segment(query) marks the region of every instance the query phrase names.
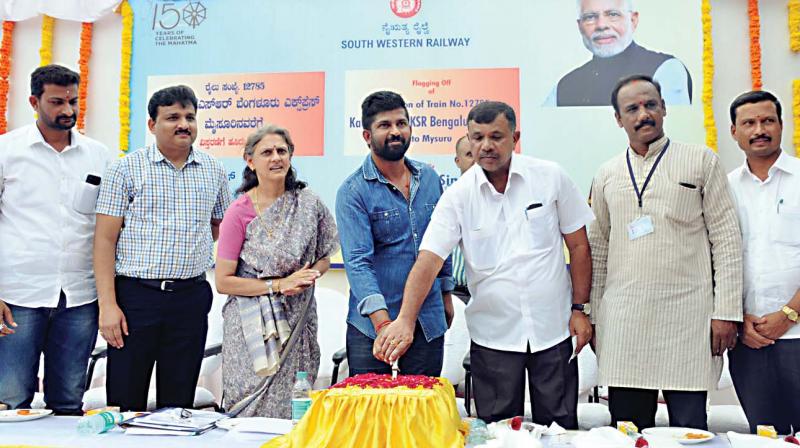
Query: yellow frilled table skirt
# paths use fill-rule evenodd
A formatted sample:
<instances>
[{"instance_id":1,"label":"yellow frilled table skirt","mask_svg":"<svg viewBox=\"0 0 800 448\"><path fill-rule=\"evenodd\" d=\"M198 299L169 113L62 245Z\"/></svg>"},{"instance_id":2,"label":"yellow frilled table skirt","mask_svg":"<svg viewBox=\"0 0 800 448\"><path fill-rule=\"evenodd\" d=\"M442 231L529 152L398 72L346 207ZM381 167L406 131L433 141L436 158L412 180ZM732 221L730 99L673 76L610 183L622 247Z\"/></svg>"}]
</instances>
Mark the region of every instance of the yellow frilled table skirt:
<instances>
[{"instance_id":1,"label":"yellow frilled table skirt","mask_svg":"<svg viewBox=\"0 0 800 448\"><path fill-rule=\"evenodd\" d=\"M455 403L453 387L447 379L439 378L440 384L431 389L409 389L404 387L392 389L363 389L359 387L335 388L312 392L312 404L306 414L290 433L267 442L260 448L307 448L311 447L350 448L464 448L464 437L460 417Z\"/></svg>"}]
</instances>

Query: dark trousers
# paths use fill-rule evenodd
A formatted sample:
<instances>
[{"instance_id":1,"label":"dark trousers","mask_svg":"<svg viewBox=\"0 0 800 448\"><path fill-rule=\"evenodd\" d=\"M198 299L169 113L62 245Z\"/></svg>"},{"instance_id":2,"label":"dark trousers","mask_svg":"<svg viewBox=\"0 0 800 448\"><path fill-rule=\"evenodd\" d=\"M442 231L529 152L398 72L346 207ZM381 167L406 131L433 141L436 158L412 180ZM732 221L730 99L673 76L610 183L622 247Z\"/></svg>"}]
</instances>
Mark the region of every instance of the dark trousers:
<instances>
[{"instance_id":1,"label":"dark trousers","mask_svg":"<svg viewBox=\"0 0 800 448\"><path fill-rule=\"evenodd\" d=\"M800 430L800 339L778 339L773 345L755 350L740 343L729 353L730 371L737 395L749 422L751 432L756 433L756 425L773 425L779 434L789 434L791 425L796 430Z\"/></svg>"},{"instance_id":2,"label":"dark trousers","mask_svg":"<svg viewBox=\"0 0 800 448\"><path fill-rule=\"evenodd\" d=\"M488 423L524 414L525 387L526 371L530 393L533 422L545 425L555 422L567 429L578 429L577 414L578 380L578 370L577 359L568 362L573 350L570 338L551 348L533 353L528 350L524 353L503 351L487 348L472 342L470 350L471 367L477 416Z\"/></svg>"},{"instance_id":3,"label":"dark trousers","mask_svg":"<svg viewBox=\"0 0 800 448\"><path fill-rule=\"evenodd\" d=\"M640 429L655 427L655 420L659 390L618 387L609 387L609 408L611 415L611 425L615 427L618 421L631 421ZM663 394L667 405L670 427L684 427L707 430L707 415L706 411L707 391L674 391L664 390Z\"/></svg>"},{"instance_id":4,"label":"dark trousers","mask_svg":"<svg viewBox=\"0 0 800 448\"><path fill-rule=\"evenodd\" d=\"M207 330L207 315L210 310L213 296L210 286L206 281L197 282L172 292L158 290L127 277L117 277L115 282L117 301L127 320L129 335L124 337L124 346L120 349L109 347L106 385L108 406L118 406L124 411L131 410L142 411L146 409L149 384L155 362L156 366L156 408L170 406L191 408L204 352Z\"/></svg>"},{"instance_id":5,"label":"dark trousers","mask_svg":"<svg viewBox=\"0 0 800 448\"><path fill-rule=\"evenodd\" d=\"M412 344L403 356L399 359L398 364L401 374L416 375L439 376L441 372L443 361L444 335L428 342L419 324L417 323ZM366 373L391 374L391 366L377 359L373 355L374 340L365 335L353 326L348 324L346 336L346 348L350 376Z\"/></svg>"}]
</instances>

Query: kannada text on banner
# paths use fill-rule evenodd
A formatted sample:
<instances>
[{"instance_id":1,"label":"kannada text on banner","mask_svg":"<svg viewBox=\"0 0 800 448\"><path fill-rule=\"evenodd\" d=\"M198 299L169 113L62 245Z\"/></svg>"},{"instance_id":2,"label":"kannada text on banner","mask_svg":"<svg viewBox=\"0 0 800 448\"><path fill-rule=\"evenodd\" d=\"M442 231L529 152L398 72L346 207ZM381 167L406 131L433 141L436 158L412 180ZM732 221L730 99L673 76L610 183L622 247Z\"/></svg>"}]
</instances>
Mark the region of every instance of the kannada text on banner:
<instances>
[{"instance_id":1,"label":"kannada text on banner","mask_svg":"<svg viewBox=\"0 0 800 448\"><path fill-rule=\"evenodd\" d=\"M345 98L346 96L344 155L366 155L369 151L363 140L360 105L365 95L380 90L391 90L400 93L406 102L413 131L409 155L447 155L452 153L456 141L466 133L467 116L470 109L481 102L489 100L505 101L519 114L520 109L519 72L518 68L493 68L487 69L411 70L347 71L346 76Z\"/></svg>"},{"instance_id":2,"label":"kannada text on banner","mask_svg":"<svg viewBox=\"0 0 800 448\"><path fill-rule=\"evenodd\" d=\"M148 98L157 90L170 85L183 84L192 88L198 99L197 115L198 135L195 146L219 158L240 158L247 137L258 129L268 124L276 124L291 130L295 146L295 155L312 156L324 156L324 97L325 76L323 72L304 72L300 73L265 73L213 74L148 76ZM146 143L153 144L153 138L148 131Z\"/></svg>"}]
</instances>

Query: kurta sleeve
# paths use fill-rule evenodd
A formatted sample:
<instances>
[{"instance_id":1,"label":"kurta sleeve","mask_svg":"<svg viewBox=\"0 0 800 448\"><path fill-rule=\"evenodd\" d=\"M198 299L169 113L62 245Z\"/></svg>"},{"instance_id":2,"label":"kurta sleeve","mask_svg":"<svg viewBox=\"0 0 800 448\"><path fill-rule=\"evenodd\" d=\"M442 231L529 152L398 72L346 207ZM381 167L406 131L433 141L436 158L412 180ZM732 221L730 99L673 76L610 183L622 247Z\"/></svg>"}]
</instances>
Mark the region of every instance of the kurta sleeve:
<instances>
[{"instance_id":1,"label":"kurta sleeve","mask_svg":"<svg viewBox=\"0 0 800 448\"><path fill-rule=\"evenodd\" d=\"M590 299L593 311L590 315L591 321L595 323L604 291L607 275L610 229L611 224L609 210L604 194L604 187L607 177L602 169L592 182L590 193L590 203L595 219L589 226L588 239L590 244L592 263L592 281Z\"/></svg>"},{"instance_id":2,"label":"kurta sleeve","mask_svg":"<svg viewBox=\"0 0 800 448\"><path fill-rule=\"evenodd\" d=\"M737 215L729 185L720 165L718 157L709 150L706 150L705 164L707 168L702 200L711 252L714 292L712 319L735 321L742 321L743 300L742 242Z\"/></svg>"}]
</instances>

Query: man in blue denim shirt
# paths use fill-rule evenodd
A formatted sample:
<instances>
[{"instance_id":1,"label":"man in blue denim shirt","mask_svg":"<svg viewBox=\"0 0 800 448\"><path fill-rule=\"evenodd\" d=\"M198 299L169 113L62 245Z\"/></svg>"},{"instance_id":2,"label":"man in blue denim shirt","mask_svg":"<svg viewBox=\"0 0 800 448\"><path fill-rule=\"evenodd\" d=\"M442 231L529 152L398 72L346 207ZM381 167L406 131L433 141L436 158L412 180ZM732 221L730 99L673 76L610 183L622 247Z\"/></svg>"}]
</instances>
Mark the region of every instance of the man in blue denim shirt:
<instances>
[{"instance_id":1,"label":"man in blue denim shirt","mask_svg":"<svg viewBox=\"0 0 800 448\"><path fill-rule=\"evenodd\" d=\"M391 344L411 345L399 362L399 369L405 374L439 375L442 367L444 334L452 319L453 311L450 292L453 288L450 259L446 261L420 307L400 313L404 286L409 272L417 257L419 246L433 210L442 192L438 175L428 166L404 157L410 144L412 131L407 109L401 96L393 92L381 91L369 95L362 104L363 137L372 151L361 167L348 177L337 191L336 216L350 289L347 336L346 343L350 374L370 373L389 373L395 359L375 358L373 347L377 335L391 325L403 322L414 330Z\"/></svg>"}]
</instances>

